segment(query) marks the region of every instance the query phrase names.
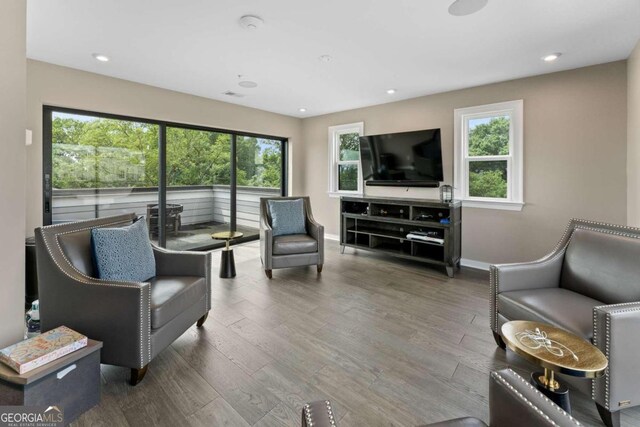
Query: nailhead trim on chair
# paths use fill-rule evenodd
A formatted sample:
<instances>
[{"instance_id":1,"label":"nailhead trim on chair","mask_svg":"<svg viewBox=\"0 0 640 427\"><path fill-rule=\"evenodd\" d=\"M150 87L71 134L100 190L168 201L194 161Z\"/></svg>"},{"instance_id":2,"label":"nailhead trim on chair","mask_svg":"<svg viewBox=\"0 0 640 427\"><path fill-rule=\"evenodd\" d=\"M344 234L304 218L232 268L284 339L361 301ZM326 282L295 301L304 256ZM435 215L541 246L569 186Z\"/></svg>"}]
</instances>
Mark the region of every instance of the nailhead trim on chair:
<instances>
[{"instance_id":1,"label":"nailhead trim on chair","mask_svg":"<svg viewBox=\"0 0 640 427\"><path fill-rule=\"evenodd\" d=\"M59 241L59 236L72 233L89 230L96 227L87 227L54 234L55 243L63 258L71 268L86 280L79 279L72 276L65 271L53 255L50 244L48 230L77 224L81 224L87 221L75 221L77 222L64 223L48 226L43 234L43 238L47 251L51 256L51 258L61 271L68 277L76 281L89 285L119 287L133 288L142 291L141 287L126 284L129 283L137 283L142 285L144 282L133 282L114 280L107 281L90 277L78 270L65 255ZM148 316L148 360L151 361L151 333L150 310ZM142 326L143 318L143 301L142 292L140 292L140 320ZM124 220L120 220L108 223L101 224L100 227L110 226L127 222ZM144 331L140 327L140 348L144 349ZM140 359L140 368L145 366L143 354L141 350ZM151 299L150 287L148 287L149 302Z\"/></svg>"},{"instance_id":2,"label":"nailhead trim on chair","mask_svg":"<svg viewBox=\"0 0 640 427\"><path fill-rule=\"evenodd\" d=\"M514 388L505 378L501 376L499 372L494 371L490 374L495 378L496 378L506 386L523 401L533 409L553 426L558 426L558 424L554 421L539 408L528 399L519 391ZM531 391L548 403L559 413L576 423L576 425L581 425L578 421L552 401L546 396L534 387L527 381L510 368L508 368L509 371L516 375L516 378Z\"/></svg>"},{"instance_id":3,"label":"nailhead trim on chair","mask_svg":"<svg viewBox=\"0 0 640 427\"><path fill-rule=\"evenodd\" d=\"M611 315L615 314L640 311L640 302L630 302L628 303L622 303L598 306L593 308L594 328L594 342L593 344L597 346L597 311L602 309L616 307L620 307L637 306L633 308L625 308L606 312L605 319L605 355L608 361L610 357L610 337ZM610 368L608 365L605 377L605 405L606 409L611 410L610 399L610 378L609 374ZM596 400L595 385L595 381L592 381L592 399Z\"/></svg>"},{"instance_id":4,"label":"nailhead trim on chair","mask_svg":"<svg viewBox=\"0 0 640 427\"><path fill-rule=\"evenodd\" d=\"M311 407L309 404L305 404L304 407L305 418L309 427L313 427L313 423ZM326 400L325 402L327 410L329 421L332 426L335 426L335 420L330 401Z\"/></svg>"},{"instance_id":5,"label":"nailhead trim on chair","mask_svg":"<svg viewBox=\"0 0 640 427\"><path fill-rule=\"evenodd\" d=\"M498 328L498 309L497 311L498 303L499 279L499 269L500 265L490 265L490 283L492 295L494 302L493 306L490 309L490 320L493 325L495 325L494 331L499 333ZM544 257L529 263L533 265L543 265L555 261L560 257L564 256L566 248L573 237L572 235L567 241L563 248L559 250L559 243L553 251ZM502 264L506 266L511 264Z\"/></svg>"}]
</instances>

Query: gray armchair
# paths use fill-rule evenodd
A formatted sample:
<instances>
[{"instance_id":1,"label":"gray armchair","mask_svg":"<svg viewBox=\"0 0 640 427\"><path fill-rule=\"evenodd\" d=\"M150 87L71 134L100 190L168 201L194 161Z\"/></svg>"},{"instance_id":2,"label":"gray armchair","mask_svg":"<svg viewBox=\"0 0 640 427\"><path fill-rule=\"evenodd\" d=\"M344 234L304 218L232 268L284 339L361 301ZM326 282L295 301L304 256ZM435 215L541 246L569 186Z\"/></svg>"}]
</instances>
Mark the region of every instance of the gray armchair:
<instances>
[{"instance_id":1,"label":"gray armchair","mask_svg":"<svg viewBox=\"0 0 640 427\"><path fill-rule=\"evenodd\" d=\"M570 331L590 341L604 353L610 362L606 377L595 380L580 380L591 387L582 387L595 401L602 420L609 426L620 425L620 410L640 404L640 306L640 229L635 228L574 219L569 224L561 240L550 254L535 262L490 266L491 309L491 327L498 346L504 348L504 343L499 333L501 326L509 320L530 320L544 322Z\"/></svg>"},{"instance_id":2,"label":"gray armchair","mask_svg":"<svg viewBox=\"0 0 640 427\"><path fill-rule=\"evenodd\" d=\"M36 229L37 267L38 271L41 325L43 332L63 324L89 337L103 342L101 363L131 368L131 384L135 385L141 381L151 360L196 322L198 327L202 326L210 309L211 281L211 253L175 252L153 246L156 264L156 276L145 283L97 280L92 255L90 229L100 227L117 227L129 225L136 219L135 213L84 221L47 226Z\"/></svg>"},{"instance_id":3,"label":"gray armchair","mask_svg":"<svg viewBox=\"0 0 640 427\"><path fill-rule=\"evenodd\" d=\"M537 390L526 380L510 369L505 369L491 373L489 387L490 427L512 427L516 426L543 427L553 426L562 427L581 426L579 422ZM307 404L302 410L302 427L336 427L338 423L329 401L318 401ZM427 425L421 427L488 427L485 423L477 418L465 417Z\"/></svg>"},{"instance_id":4,"label":"gray armchair","mask_svg":"<svg viewBox=\"0 0 640 427\"><path fill-rule=\"evenodd\" d=\"M312 265L317 265L317 272L321 273L324 261L324 227L316 222L313 217L309 197L294 197L260 198L260 232L261 258L267 277L271 279L273 269ZM273 232L268 200L296 200L303 199L305 215L306 234L283 235L274 237Z\"/></svg>"}]
</instances>

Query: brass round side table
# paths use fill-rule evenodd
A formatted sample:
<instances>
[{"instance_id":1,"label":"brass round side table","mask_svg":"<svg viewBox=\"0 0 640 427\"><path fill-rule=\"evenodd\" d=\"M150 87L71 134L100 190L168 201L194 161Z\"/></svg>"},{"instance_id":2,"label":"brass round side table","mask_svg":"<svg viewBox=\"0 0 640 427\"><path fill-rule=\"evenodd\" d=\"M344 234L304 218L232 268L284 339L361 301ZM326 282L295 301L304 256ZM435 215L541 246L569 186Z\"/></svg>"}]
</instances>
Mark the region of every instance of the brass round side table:
<instances>
[{"instance_id":1,"label":"brass round side table","mask_svg":"<svg viewBox=\"0 0 640 427\"><path fill-rule=\"evenodd\" d=\"M233 251L230 247L231 240L237 239L243 237L243 232L237 232L229 231L227 232L218 232L211 235L212 239L219 240L224 240L226 244L225 247L221 253L221 259L219 277L222 278L232 278L236 276L235 264L234 260Z\"/></svg>"},{"instance_id":2,"label":"brass round side table","mask_svg":"<svg viewBox=\"0 0 640 427\"><path fill-rule=\"evenodd\" d=\"M608 365L607 357L596 347L584 339L565 330L544 323L529 321L509 321L502 326L501 330L503 338L508 348L527 360L544 368L544 372L532 372L531 377L531 382L535 387L570 414L571 411L568 388L555 378L555 372L583 378L598 378L604 374Z\"/></svg>"}]
</instances>

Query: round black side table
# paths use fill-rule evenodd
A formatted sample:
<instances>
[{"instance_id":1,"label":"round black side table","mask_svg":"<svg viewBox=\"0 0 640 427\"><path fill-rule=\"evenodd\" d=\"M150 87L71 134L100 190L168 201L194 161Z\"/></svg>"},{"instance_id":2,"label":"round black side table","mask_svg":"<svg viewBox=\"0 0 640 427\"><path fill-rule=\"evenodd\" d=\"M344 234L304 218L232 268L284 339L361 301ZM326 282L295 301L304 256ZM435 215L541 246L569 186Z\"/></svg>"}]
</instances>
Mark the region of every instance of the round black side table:
<instances>
[{"instance_id":1,"label":"round black side table","mask_svg":"<svg viewBox=\"0 0 640 427\"><path fill-rule=\"evenodd\" d=\"M222 278L232 278L236 276L235 264L234 259L233 251L230 247L230 241L236 239L243 237L243 233L230 231L228 232L219 232L211 235L212 239L219 240L224 240L226 243L225 249L221 252L221 259L219 277Z\"/></svg>"}]
</instances>

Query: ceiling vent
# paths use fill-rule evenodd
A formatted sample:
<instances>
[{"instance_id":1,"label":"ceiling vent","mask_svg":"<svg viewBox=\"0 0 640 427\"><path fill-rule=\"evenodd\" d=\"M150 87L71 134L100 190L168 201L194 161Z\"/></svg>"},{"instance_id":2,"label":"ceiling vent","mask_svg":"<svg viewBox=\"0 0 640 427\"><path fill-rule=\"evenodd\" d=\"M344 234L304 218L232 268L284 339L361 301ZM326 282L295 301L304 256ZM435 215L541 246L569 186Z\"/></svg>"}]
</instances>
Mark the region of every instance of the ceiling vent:
<instances>
[{"instance_id":1,"label":"ceiling vent","mask_svg":"<svg viewBox=\"0 0 640 427\"><path fill-rule=\"evenodd\" d=\"M245 95L235 92L229 90L229 91L222 92L224 93L222 94L233 97L240 98L244 97Z\"/></svg>"}]
</instances>

